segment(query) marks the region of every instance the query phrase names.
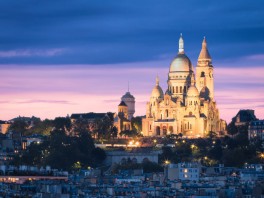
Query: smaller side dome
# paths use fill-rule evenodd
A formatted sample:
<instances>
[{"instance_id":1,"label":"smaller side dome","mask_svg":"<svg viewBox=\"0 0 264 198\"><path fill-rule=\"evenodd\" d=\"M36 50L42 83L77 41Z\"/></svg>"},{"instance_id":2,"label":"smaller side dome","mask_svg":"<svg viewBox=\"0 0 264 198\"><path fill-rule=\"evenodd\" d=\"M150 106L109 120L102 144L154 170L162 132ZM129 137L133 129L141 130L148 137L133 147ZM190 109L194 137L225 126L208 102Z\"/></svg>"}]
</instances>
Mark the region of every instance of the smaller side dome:
<instances>
[{"instance_id":1,"label":"smaller side dome","mask_svg":"<svg viewBox=\"0 0 264 198\"><path fill-rule=\"evenodd\" d=\"M159 86L155 86L152 91L151 97L158 98L163 98L164 96L162 88Z\"/></svg>"},{"instance_id":2,"label":"smaller side dome","mask_svg":"<svg viewBox=\"0 0 264 198\"><path fill-rule=\"evenodd\" d=\"M199 95L198 88L197 90L196 86L192 85L193 86L190 86L187 92L187 96L190 97L198 97Z\"/></svg>"},{"instance_id":3,"label":"smaller side dome","mask_svg":"<svg viewBox=\"0 0 264 198\"><path fill-rule=\"evenodd\" d=\"M159 79L157 76L156 80L156 84L152 91L151 97L154 98L164 98L164 94L162 89L159 85Z\"/></svg>"}]
</instances>

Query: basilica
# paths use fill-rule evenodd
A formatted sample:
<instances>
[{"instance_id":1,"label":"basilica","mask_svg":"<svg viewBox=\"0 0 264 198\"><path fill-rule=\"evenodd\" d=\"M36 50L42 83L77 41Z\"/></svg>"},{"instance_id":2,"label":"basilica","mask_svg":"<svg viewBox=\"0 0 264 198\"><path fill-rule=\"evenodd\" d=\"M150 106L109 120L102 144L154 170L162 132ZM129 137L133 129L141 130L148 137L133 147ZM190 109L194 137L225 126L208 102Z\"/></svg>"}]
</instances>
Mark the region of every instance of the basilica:
<instances>
[{"instance_id":1,"label":"basilica","mask_svg":"<svg viewBox=\"0 0 264 198\"><path fill-rule=\"evenodd\" d=\"M146 106L146 118L143 118L142 123L142 131L144 136L163 136L173 134L182 134L182 136L191 138L204 137L211 131L215 132L218 134L225 132L226 122L220 119L218 110L214 96L214 68L212 64L212 59L207 48L207 43L205 38L203 39L202 48L199 55L195 73L191 62L185 53L184 48L184 41L181 34L179 41L179 50L177 56L171 61L167 82L168 86L165 94L159 84L159 79L157 76L155 85L152 91L150 99Z\"/></svg>"}]
</instances>

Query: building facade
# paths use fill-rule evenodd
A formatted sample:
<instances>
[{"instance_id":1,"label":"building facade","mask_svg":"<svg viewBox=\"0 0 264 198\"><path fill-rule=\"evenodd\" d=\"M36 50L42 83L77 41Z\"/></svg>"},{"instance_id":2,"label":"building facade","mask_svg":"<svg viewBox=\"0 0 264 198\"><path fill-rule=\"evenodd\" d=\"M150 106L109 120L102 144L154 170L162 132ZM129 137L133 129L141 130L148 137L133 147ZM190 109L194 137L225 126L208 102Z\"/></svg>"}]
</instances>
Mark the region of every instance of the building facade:
<instances>
[{"instance_id":1,"label":"building facade","mask_svg":"<svg viewBox=\"0 0 264 198\"><path fill-rule=\"evenodd\" d=\"M257 121L252 121L249 123L248 132L248 136L249 140L258 140L263 141L264 139L264 120L255 120Z\"/></svg>"},{"instance_id":2,"label":"building facade","mask_svg":"<svg viewBox=\"0 0 264 198\"><path fill-rule=\"evenodd\" d=\"M212 59L207 48L207 43L205 37L202 43L202 48L199 55L196 68L196 76L194 70L194 69L190 60L185 53L184 48L184 41L182 36L180 36L179 43L179 50L178 54L171 63L168 75L167 85L168 84L165 94L159 84L159 77L156 78L156 83L152 91L150 99L146 106L146 117L142 121L142 127L144 136L163 136L171 134L178 134L180 133L187 137L203 137L210 131L218 132L223 131L225 126L223 126L225 122L220 119L218 110L214 96L214 68L212 64Z\"/></svg>"},{"instance_id":3,"label":"building facade","mask_svg":"<svg viewBox=\"0 0 264 198\"><path fill-rule=\"evenodd\" d=\"M201 167L202 167L201 164L193 162L194 163L184 163L172 164L166 165L168 166L164 169L166 177L170 180L193 180L198 181L200 177Z\"/></svg>"},{"instance_id":4,"label":"building facade","mask_svg":"<svg viewBox=\"0 0 264 198\"><path fill-rule=\"evenodd\" d=\"M10 126L11 125L10 122L5 121L1 121L0 119L0 133L5 134L7 133Z\"/></svg>"},{"instance_id":5,"label":"building facade","mask_svg":"<svg viewBox=\"0 0 264 198\"><path fill-rule=\"evenodd\" d=\"M258 120L257 119L255 115L254 110L250 109L242 109L244 110L239 110L239 111L233 119L234 123L235 121L235 126L239 127L242 126L246 126L252 121Z\"/></svg>"},{"instance_id":6,"label":"building facade","mask_svg":"<svg viewBox=\"0 0 264 198\"><path fill-rule=\"evenodd\" d=\"M135 97L128 91L126 94L121 97L121 101L119 105L118 106L118 112L119 113L115 114L114 121L114 126L118 129L118 135L121 131L132 130L131 119L132 119L135 112Z\"/></svg>"}]
</instances>

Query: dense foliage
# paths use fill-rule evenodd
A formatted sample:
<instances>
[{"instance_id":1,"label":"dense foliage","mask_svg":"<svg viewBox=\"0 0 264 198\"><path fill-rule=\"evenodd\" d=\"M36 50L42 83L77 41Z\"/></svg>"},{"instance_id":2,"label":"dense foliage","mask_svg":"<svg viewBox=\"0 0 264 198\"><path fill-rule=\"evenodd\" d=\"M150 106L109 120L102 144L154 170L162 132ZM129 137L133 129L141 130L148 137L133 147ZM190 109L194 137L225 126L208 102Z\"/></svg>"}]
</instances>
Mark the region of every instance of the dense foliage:
<instances>
[{"instance_id":1,"label":"dense foliage","mask_svg":"<svg viewBox=\"0 0 264 198\"><path fill-rule=\"evenodd\" d=\"M93 140L90 135L87 131L80 131L78 136L70 136L66 135L65 130L58 129L51 132L51 135L46 138L43 143L34 143L29 146L28 149L21 154L16 156L13 163L18 165L21 164L41 166L49 165L53 168L61 169L66 170L70 170L78 168L86 168L91 165L92 167L100 165L106 156L105 152L99 148L95 148Z\"/></svg>"},{"instance_id":2,"label":"dense foliage","mask_svg":"<svg viewBox=\"0 0 264 198\"><path fill-rule=\"evenodd\" d=\"M196 161L208 166L212 166L222 162L226 166L233 166L240 167L247 163L262 163L263 161L260 154L262 153L262 147L260 142L249 142L246 133L239 133L233 138L227 136L223 138L214 138L184 139L178 139L174 140L175 147L171 148L166 146L162 148L163 152L160 156L160 163L164 163L166 160L174 163ZM172 143L170 138L169 143Z\"/></svg>"},{"instance_id":3,"label":"dense foliage","mask_svg":"<svg viewBox=\"0 0 264 198\"><path fill-rule=\"evenodd\" d=\"M130 170L143 169L144 174L145 173L162 172L163 172L163 166L160 165L156 163L150 161L146 161L142 163L133 163L133 162L128 160L128 162L121 164L117 164L113 167L112 171L113 173L117 173L122 170Z\"/></svg>"},{"instance_id":4,"label":"dense foliage","mask_svg":"<svg viewBox=\"0 0 264 198\"><path fill-rule=\"evenodd\" d=\"M135 131L140 134L142 130L142 117L136 116L138 117L134 117L131 119L132 129L134 131Z\"/></svg>"}]
</instances>

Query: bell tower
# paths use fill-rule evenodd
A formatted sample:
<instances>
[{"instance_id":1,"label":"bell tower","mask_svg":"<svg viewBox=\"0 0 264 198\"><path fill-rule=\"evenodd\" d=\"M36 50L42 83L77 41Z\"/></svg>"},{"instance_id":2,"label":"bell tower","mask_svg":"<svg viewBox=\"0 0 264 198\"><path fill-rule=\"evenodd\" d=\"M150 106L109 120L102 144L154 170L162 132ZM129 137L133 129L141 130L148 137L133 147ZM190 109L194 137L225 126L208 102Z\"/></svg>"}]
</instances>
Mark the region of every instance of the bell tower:
<instances>
[{"instance_id":1,"label":"bell tower","mask_svg":"<svg viewBox=\"0 0 264 198\"><path fill-rule=\"evenodd\" d=\"M199 55L196 70L196 86L199 92L200 93L202 89L205 90L209 90L209 96L213 101L214 99L214 83L213 68L212 61L211 57L207 48L207 44L205 36L202 43L202 48Z\"/></svg>"}]
</instances>

